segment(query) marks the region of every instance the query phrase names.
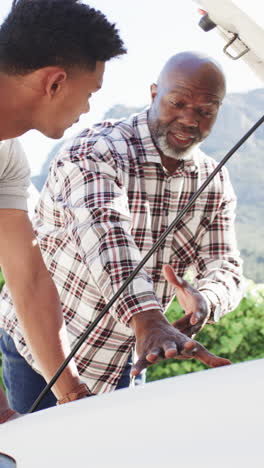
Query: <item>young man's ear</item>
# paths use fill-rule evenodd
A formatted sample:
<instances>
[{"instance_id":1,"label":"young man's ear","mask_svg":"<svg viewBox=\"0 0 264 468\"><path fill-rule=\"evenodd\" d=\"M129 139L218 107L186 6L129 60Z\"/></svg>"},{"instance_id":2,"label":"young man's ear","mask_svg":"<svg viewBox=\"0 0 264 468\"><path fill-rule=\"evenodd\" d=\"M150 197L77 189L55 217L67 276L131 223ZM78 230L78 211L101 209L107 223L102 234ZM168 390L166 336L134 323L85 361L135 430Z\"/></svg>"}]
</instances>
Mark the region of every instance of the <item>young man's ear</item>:
<instances>
[{"instance_id":1,"label":"young man's ear","mask_svg":"<svg viewBox=\"0 0 264 468\"><path fill-rule=\"evenodd\" d=\"M152 102L153 102L157 94L157 84L153 83L153 85L152 83L150 87Z\"/></svg>"},{"instance_id":2,"label":"young man's ear","mask_svg":"<svg viewBox=\"0 0 264 468\"><path fill-rule=\"evenodd\" d=\"M58 69L54 70L50 70L47 74L45 84L45 91L47 96L51 99L58 96L64 90L64 86L66 82L67 77L67 73L62 69Z\"/></svg>"}]
</instances>

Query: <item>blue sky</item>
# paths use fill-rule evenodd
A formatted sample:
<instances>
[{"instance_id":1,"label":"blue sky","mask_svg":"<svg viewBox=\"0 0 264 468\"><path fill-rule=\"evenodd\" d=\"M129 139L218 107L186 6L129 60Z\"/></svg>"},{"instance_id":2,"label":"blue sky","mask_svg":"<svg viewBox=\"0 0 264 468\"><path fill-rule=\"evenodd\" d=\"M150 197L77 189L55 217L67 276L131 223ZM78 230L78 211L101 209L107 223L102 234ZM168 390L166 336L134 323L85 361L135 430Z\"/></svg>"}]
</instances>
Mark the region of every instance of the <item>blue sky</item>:
<instances>
[{"instance_id":1,"label":"blue sky","mask_svg":"<svg viewBox=\"0 0 264 468\"><path fill-rule=\"evenodd\" d=\"M76 133L82 128L100 120L106 111L115 104L122 104L136 106L143 106L149 103L149 85L155 81L165 61L172 55L183 50L200 50L212 56L222 64L227 78L228 92L239 92L261 87L261 83L243 62L233 62L224 55L222 51L224 43L214 30L208 33L203 32L198 25L200 17L197 4L189 0L126 0L92 0L86 2L105 13L108 19L116 23L128 50L127 56L112 61L107 64L103 87L91 100L91 109L90 113L82 117L79 123L75 125L65 133L65 137L70 137ZM56 142L47 138L35 131L30 131L21 138L29 160L33 174L38 173L49 151ZM11 0L1 0L0 9L0 21L7 14L11 6Z\"/></svg>"}]
</instances>

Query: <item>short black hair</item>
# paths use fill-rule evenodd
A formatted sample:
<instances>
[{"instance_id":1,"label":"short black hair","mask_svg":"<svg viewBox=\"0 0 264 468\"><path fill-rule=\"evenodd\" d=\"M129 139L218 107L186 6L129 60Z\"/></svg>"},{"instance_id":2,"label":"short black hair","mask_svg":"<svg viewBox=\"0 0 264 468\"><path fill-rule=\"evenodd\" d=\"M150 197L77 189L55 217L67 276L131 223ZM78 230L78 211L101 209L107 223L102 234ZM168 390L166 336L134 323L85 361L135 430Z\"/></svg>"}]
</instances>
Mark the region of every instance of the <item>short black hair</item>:
<instances>
[{"instance_id":1,"label":"short black hair","mask_svg":"<svg viewBox=\"0 0 264 468\"><path fill-rule=\"evenodd\" d=\"M115 25L110 23L103 13L77 0L14 0L12 9L0 28L0 70L9 74L25 74L46 66L61 66L68 68L77 67L94 70L97 61L107 61L126 52L123 42Z\"/></svg>"}]
</instances>

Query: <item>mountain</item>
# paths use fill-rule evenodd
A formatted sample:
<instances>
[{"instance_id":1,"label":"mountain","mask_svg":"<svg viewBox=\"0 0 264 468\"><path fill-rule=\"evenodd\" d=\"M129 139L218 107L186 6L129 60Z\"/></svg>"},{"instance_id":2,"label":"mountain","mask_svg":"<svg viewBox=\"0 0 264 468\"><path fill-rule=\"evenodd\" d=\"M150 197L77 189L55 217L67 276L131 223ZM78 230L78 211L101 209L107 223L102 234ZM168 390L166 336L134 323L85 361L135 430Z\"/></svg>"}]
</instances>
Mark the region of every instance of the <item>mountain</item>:
<instances>
[{"instance_id":1,"label":"mountain","mask_svg":"<svg viewBox=\"0 0 264 468\"><path fill-rule=\"evenodd\" d=\"M59 143L55 144L51 151L49 153L41 169L41 170L40 174L31 177L32 182L39 192L41 191L46 179L48 175L49 167L52 160L58 152L59 150L65 142L66 141L60 141Z\"/></svg>"},{"instance_id":2,"label":"mountain","mask_svg":"<svg viewBox=\"0 0 264 468\"><path fill-rule=\"evenodd\" d=\"M264 125L262 124L230 159L227 164L231 179L238 199L236 227L238 243L244 262L244 271L246 276L257 282L264 282L264 196ZM231 94L227 95L215 126L211 134L201 146L204 151L219 161L254 124L263 115L264 103L264 89L259 89L243 94Z\"/></svg>"},{"instance_id":3,"label":"mountain","mask_svg":"<svg viewBox=\"0 0 264 468\"><path fill-rule=\"evenodd\" d=\"M236 228L239 248L244 262L244 275L256 282L264 282L264 166L264 124L257 129L257 130L230 159L227 164L233 185L238 198ZM216 123L210 136L200 145L204 152L220 161L225 155L262 115L264 107L264 89L258 89L244 93L232 93L227 95L221 107ZM139 112L143 108L129 107L121 105L115 105L105 114L104 119L126 117L132 113ZM49 164L61 145L62 143L54 147L43 166L40 175L32 178L33 182L40 191L47 175Z\"/></svg>"}]
</instances>

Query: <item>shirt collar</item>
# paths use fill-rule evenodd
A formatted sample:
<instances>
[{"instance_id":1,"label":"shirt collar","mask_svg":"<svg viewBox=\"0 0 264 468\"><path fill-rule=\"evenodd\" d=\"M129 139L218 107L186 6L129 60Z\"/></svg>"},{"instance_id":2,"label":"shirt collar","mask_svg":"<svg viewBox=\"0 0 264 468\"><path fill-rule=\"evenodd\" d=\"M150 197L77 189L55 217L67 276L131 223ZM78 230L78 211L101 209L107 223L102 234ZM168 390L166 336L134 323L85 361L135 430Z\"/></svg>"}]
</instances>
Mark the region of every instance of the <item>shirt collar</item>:
<instances>
[{"instance_id":1,"label":"shirt collar","mask_svg":"<svg viewBox=\"0 0 264 468\"><path fill-rule=\"evenodd\" d=\"M146 108L142 113L136 114L135 119L134 125L136 137L139 139L143 149L145 150L141 152L141 163L156 163L161 164L160 156L153 142L150 132L148 124L148 112L149 108Z\"/></svg>"}]
</instances>

